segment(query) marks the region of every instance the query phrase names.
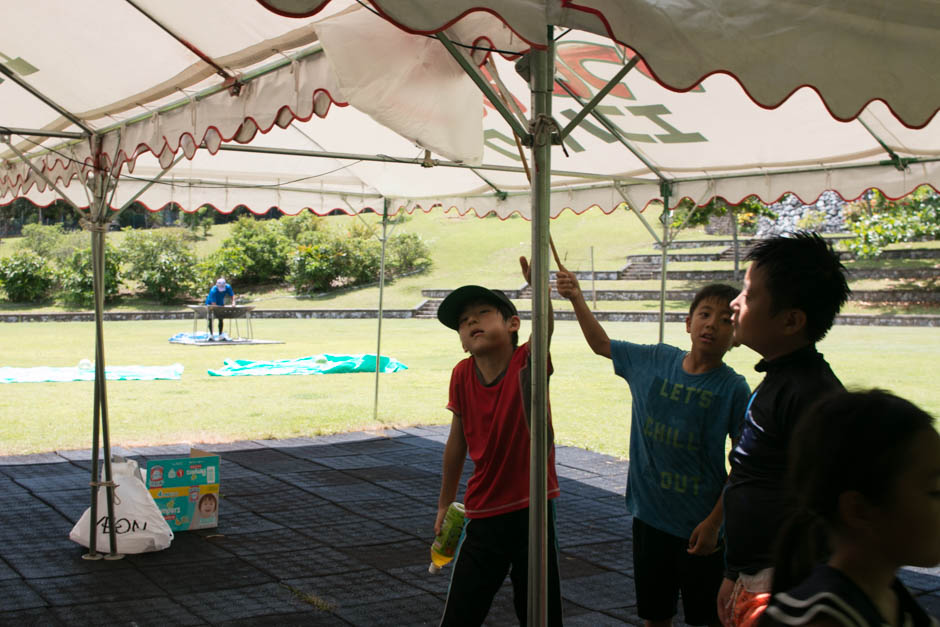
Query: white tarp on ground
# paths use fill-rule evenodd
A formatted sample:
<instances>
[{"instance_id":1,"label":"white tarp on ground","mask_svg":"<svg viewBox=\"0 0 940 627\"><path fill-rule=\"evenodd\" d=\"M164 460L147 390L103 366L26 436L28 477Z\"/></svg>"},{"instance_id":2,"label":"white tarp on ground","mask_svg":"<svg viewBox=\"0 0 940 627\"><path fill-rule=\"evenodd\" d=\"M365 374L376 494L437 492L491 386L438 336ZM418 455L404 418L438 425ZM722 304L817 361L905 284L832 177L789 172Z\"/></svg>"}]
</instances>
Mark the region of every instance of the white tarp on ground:
<instances>
[{"instance_id":1,"label":"white tarp on ground","mask_svg":"<svg viewBox=\"0 0 940 627\"><path fill-rule=\"evenodd\" d=\"M190 211L208 203L225 212L243 204L255 212L380 208L383 197L391 199L391 209L440 206L465 211L530 214L529 188L510 129L435 38L404 33L354 2L267 2L283 11L318 12L304 19L281 17L254 3L102 0L90 14L85 4L46 0L10 6L0 29L5 68L17 74L0 83L0 128L80 131L80 127L27 92L17 77L95 131L112 127L101 148L105 164L127 163L112 206L120 206L181 149L189 156L140 199L154 211L173 201ZM639 209L660 196L660 178L672 181L671 204L685 196L701 203L716 195L734 202L754 192L769 203L789 191L810 202L827 188L853 199L873 185L895 198L926 182L940 188L940 63L940 22L934 2L825 2L812 4L728 1L659 3L639 0L571 3L502 0L498 2L372 2L380 13L413 31L430 32L447 26L450 38L514 53L543 42L546 22L587 29L557 32L557 76L586 101L637 50L644 60L602 102L601 109L636 154L591 116L553 151L553 216L566 208L581 212L595 205L610 212L626 198ZM71 181L93 157L90 141L12 137L13 146L36 155L35 161L56 182ZM479 169L227 152L208 154L230 138L272 148L422 159L426 147L436 161L483 165ZM42 205L52 201L56 194L0 145L0 204L24 194ZM530 103L527 86L504 55L492 54L499 75L526 112ZM561 126L582 107L556 83L553 115ZM227 90L206 92L227 82L217 73L246 77L277 64L283 65L244 85L237 96ZM67 191L80 207L88 204L84 190L73 184ZM889 162L891 155L917 161L898 169ZM175 104L173 109L134 123L136 118ZM156 21L187 43L173 39Z\"/></svg>"}]
</instances>

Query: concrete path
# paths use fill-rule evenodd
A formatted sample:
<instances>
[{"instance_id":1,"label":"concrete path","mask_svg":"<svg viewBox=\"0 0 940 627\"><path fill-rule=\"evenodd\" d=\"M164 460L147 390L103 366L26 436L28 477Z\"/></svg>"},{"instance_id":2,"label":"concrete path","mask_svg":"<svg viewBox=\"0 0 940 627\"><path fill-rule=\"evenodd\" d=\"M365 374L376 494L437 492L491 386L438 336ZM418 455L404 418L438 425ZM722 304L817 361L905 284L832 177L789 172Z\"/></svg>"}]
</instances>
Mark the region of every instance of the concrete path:
<instances>
[{"instance_id":1,"label":"concrete path","mask_svg":"<svg viewBox=\"0 0 940 627\"><path fill-rule=\"evenodd\" d=\"M0 458L0 625L436 625L442 610L451 568L434 577L427 570L446 427L417 427L405 429L278 441L253 441L201 446L222 456L220 524L218 529L178 533L170 548L160 552L128 556L118 561L85 561L81 556L86 550L67 539L68 532L88 505L89 451L78 451ZM566 624L591 626L637 624L633 594L630 521L623 504L627 462L575 448L558 447L557 465L562 491L557 507ZM902 578L934 613L940 613L940 573L905 571ZM504 586L490 611L488 625L515 625L510 589ZM114 451L140 460L189 454L187 445Z\"/></svg>"}]
</instances>

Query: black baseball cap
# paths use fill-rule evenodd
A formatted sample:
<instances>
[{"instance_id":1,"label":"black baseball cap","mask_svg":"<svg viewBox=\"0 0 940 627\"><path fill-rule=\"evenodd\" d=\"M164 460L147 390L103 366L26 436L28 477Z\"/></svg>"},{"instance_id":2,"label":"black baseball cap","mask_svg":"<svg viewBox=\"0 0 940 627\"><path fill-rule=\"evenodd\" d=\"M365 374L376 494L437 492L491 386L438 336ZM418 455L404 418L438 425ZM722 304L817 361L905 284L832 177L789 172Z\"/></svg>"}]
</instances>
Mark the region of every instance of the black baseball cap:
<instances>
[{"instance_id":1,"label":"black baseball cap","mask_svg":"<svg viewBox=\"0 0 940 627\"><path fill-rule=\"evenodd\" d=\"M459 325L459 317L466 305L471 302L478 301L490 302L496 305L507 307L513 316L518 315L518 311L506 294L500 290L487 288L475 285L465 285L451 292L442 302L437 311L437 316L440 322L453 330L457 330Z\"/></svg>"}]
</instances>

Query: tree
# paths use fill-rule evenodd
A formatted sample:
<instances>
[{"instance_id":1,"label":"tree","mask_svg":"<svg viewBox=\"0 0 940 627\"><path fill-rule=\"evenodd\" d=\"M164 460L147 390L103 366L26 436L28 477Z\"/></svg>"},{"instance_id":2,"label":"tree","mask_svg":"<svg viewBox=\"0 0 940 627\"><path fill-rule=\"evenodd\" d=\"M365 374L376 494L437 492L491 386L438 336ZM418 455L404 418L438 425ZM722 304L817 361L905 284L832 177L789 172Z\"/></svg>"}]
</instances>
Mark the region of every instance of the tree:
<instances>
[{"instance_id":1,"label":"tree","mask_svg":"<svg viewBox=\"0 0 940 627\"><path fill-rule=\"evenodd\" d=\"M736 205L729 205L723 198L714 198L705 205L697 208L693 201L684 197L673 211L671 228L686 228L707 225L712 217L726 216L730 210L737 219L739 228L745 233L752 233L756 230L758 217L765 216L776 219L776 214L755 196L749 196Z\"/></svg>"},{"instance_id":2,"label":"tree","mask_svg":"<svg viewBox=\"0 0 940 627\"><path fill-rule=\"evenodd\" d=\"M848 243L849 249L859 257L878 257L884 248L893 243L940 238L940 195L929 186L922 186L909 195L896 200L887 199L880 190L872 188L856 202L850 204L847 214L850 230L857 237Z\"/></svg>"}]
</instances>

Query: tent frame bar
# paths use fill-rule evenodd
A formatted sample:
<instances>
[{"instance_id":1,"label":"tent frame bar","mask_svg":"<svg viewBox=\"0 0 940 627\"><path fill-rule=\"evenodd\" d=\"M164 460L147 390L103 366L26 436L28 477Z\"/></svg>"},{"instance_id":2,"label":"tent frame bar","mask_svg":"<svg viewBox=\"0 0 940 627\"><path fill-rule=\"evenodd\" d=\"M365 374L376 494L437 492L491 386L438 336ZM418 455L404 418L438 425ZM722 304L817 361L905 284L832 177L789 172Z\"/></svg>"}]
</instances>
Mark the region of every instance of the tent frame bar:
<instances>
[{"instance_id":1,"label":"tent frame bar","mask_svg":"<svg viewBox=\"0 0 940 627\"><path fill-rule=\"evenodd\" d=\"M35 97L77 126L85 131L85 136L93 135L95 132L85 122L19 77L16 73L0 64L0 74L4 75Z\"/></svg>"},{"instance_id":2,"label":"tent frame bar","mask_svg":"<svg viewBox=\"0 0 940 627\"><path fill-rule=\"evenodd\" d=\"M521 138L524 144L529 145L533 136L516 118L489 83L482 75L478 67L470 60L464 51L456 47L453 42L442 32L434 35L447 50L464 71L474 82L512 129L517 136Z\"/></svg>"},{"instance_id":3,"label":"tent frame bar","mask_svg":"<svg viewBox=\"0 0 940 627\"><path fill-rule=\"evenodd\" d=\"M594 113L597 106L600 102L625 76L638 63L640 59L639 55L636 55L612 77L602 89L596 93L588 103L583 105L581 111L576 114L569 122L567 126L559 133L562 140L569 135L572 130L577 127L584 118L590 113ZM569 94L574 95L564 83L563 87ZM563 83L563 81L556 78L556 82Z\"/></svg>"}]
</instances>

